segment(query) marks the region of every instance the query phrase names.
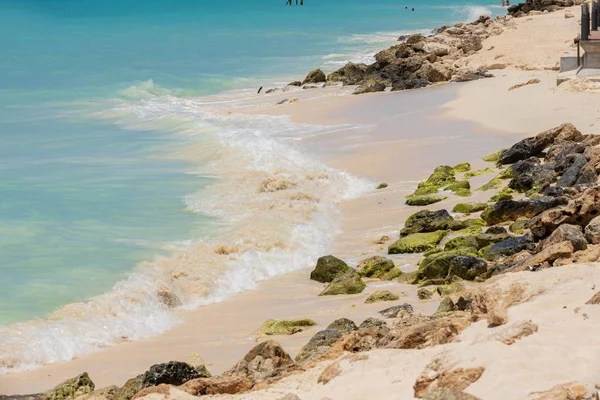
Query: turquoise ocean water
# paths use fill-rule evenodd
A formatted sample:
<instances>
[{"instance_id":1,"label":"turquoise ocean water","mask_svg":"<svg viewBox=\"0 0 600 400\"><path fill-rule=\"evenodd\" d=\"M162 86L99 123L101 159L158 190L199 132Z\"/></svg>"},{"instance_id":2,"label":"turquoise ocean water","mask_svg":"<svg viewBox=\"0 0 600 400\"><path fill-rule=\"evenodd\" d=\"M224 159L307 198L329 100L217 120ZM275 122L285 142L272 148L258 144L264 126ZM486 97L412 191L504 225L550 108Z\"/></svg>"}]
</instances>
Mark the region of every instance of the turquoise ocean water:
<instances>
[{"instance_id":1,"label":"turquoise ocean water","mask_svg":"<svg viewBox=\"0 0 600 400\"><path fill-rule=\"evenodd\" d=\"M503 10L487 1L333 0L306 0L304 6L285 7L283 0L227 1L211 0L0 0L0 237L0 346L6 353L15 350L7 369L67 359L94 347L85 347L19 364L13 323L34 320L40 325L49 314L64 305L85 300L109 291L114 284L128 277L137 264L167 254L183 242L212 237L224 223L222 218L191 211L184 199L192 193L200 193L215 177L200 172L203 166L195 161L171 156L184 150L189 139L163 127L165 106L178 107L206 95L261 86L293 77L300 78L311 68L320 67L331 70L350 60L368 62L376 49L389 45L399 34L430 29L445 24L473 19L483 13L497 14ZM127 119L98 117L116 106L128 108Z\"/></svg>"}]
</instances>

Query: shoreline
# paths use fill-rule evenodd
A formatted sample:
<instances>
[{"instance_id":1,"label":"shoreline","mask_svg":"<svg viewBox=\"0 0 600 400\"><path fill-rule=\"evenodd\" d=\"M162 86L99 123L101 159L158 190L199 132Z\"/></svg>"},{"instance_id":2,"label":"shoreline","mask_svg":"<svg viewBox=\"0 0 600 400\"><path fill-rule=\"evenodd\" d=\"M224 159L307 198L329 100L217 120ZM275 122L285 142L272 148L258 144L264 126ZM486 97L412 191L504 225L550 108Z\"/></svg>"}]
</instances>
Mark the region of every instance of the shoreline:
<instances>
[{"instance_id":1,"label":"shoreline","mask_svg":"<svg viewBox=\"0 0 600 400\"><path fill-rule=\"evenodd\" d=\"M428 160L414 160L414 167L408 172L385 170L389 165L399 158L410 157L410 153L419 147L419 141L424 139L395 140L395 132L391 132L394 125L398 124L400 118L413 116L427 112L421 109L410 112L406 115L394 115L395 120L382 122L381 126L369 129L354 139L344 141L343 135L348 132L340 131L307 140L315 151L316 157L328 160L327 165L366 176L372 180L378 178L391 182L391 188L395 185L391 179L396 179L396 183L407 181L414 184L436 165L443 163L453 164L462 161L474 161L481 156L482 144L476 145L477 142L464 139L466 143L473 143L472 147L460 155L443 153ZM355 239L343 239L342 236L354 236L362 234L361 243L376 239L375 232L383 229L387 232L395 231L397 227L385 226L382 221L396 220L396 225L415 209L402 210L402 206L393 201L384 201L380 204L382 197L400 196L408 192L415 187L406 186L392 190L372 193L362 198L346 202L341 205L343 218L342 223L342 233L337 235L334 253L350 254L357 253L348 260L356 262L370 254L374 254L377 250L370 250L363 254L356 247ZM389 109L385 109L384 103L388 103L388 107L399 109L407 104L390 106L388 101L397 94L387 93L351 97L345 96L335 97L336 101L331 101L332 97L306 102L301 100L298 104L278 108L272 108L273 115L288 114L294 122L308 123L315 120L328 124L350 123L362 125L373 125L371 120L362 120L362 124L358 116L358 111L361 107L371 110L379 110L380 118L394 112ZM79 368L77 373L81 372L80 359L85 364L86 359L94 367L100 361L105 361L104 374L109 370L108 365L115 362L115 358L111 358L105 353L120 354L117 348L132 347L144 348L143 345L156 340L156 349L161 349L169 354L174 354L172 350L178 346L186 348L178 354L185 354L196 345L192 343L182 344L185 340L185 334L181 333L184 324L178 325L167 332L156 338L145 339L131 343L120 344L93 354L79 357L75 361L47 366L34 371L7 375L0 377L0 388L4 389L5 385L14 385L19 379L11 380L10 376L19 375L26 381L36 376L46 376L48 371L64 371L62 372L53 372L52 383L43 387L48 388L61 381L58 376L66 378L76 375L75 369ZM431 130L441 130L448 124L462 125L459 121L471 118L463 112L471 105L457 101L446 101L440 105L439 111L435 117L435 123L431 123ZM289 278L293 278L291 282L286 283L293 285L295 279L307 274L306 270L272 278L259 284L259 288L241 293L221 303L202 308L216 308L224 303L225 310L230 303L242 304L259 293L263 293L273 287L277 280L284 282ZM450 92L453 94L462 92L466 93L458 98L472 97L470 90L476 87L481 88L482 82L490 82L499 78L493 78L459 86L453 85L423 89L418 91L397 93L406 97L425 97L437 95L436 91ZM332 303L343 303L336 305L337 309L326 315L333 320L333 315L356 318L363 318L371 315L382 306L371 307L368 311L360 308L353 314L348 307L348 303L352 303L353 299L332 299ZM200 355L214 367L216 373L230 366L246 352L254 343L238 336L238 344L234 354L218 363L211 363L208 356ZM508 144L514 141L514 136L505 133L523 134L527 129L518 132L509 126L508 132L495 131L498 142L486 142L490 150L496 150L500 142ZM283 340L284 347L293 353L315 330L310 330L305 333ZM309 297L313 298L321 287L309 282L304 282L293 293L301 293L310 290ZM140 358L136 360L138 366L144 370L153 362L165 361L166 354L156 354L155 361ZM475 119L478 126L496 126L497 121L492 120L489 113ZM365 211L378 213L377 217L365 224L361 224L357 217L363 215ZM502 82L521 80L523 76L532 74L529 72L518 72L505 78ZM446 149L438 143L440 138L432 133L428 138L433 148L437 146ZM263 320L256 320L251 322L247 321L245 326L258 328ZM434 311L433 302L423 304L429 307L419 311L430 313ZM373 140L374 131L386 131L378 141ZM412 292L412 296L403 297L402 301L416 302L416 294ZM370 159L378 156L379 162L365 168L365 165L370 164ZM213 358L223 355L219 347L215 347ZM20 392L25 393L16 386L5 386L18 388L7 390L13 394ZM120 375L120 383L136 374L131 373L127 376ZM325 151L330 147L341 147L343 151ZM187 325L186 328L203 325L201 321L196 320L195 324ZM413 150L406 154L401 153L404 147L408 147ZM405 291L409 289L402 285L392 287ZM387 158L380 149L383 145L388 155ZM65 366L72 363L79 364L75 367L71 368ZM184 313L189 315L197 312L203 314L198 310ZM118 382L98 380L106 384ZM323 325L327 323L323 318L318 324ZM281 317L292 317L286 314L282 311ZM292 315L295 317L314 316L310 315ZM479 127L471 127L473 131L479 130ZM176 329L179 333L168 334ZM171 336L170 341L162 336ZM162 344L158 338L166 339ZM423 123L416 128L423 129ZM364 292L359 298L366 297ZM317 307L313 308L308 307L314 312ZM269 318L278 318L277 314ZM439 116L443 116L446 109L445 119ZM283 308L291 308L291 304ZM371 284L368 289L373 289ZM327 103L327 107L321 106Z\"/></svg>"}]
</instances>

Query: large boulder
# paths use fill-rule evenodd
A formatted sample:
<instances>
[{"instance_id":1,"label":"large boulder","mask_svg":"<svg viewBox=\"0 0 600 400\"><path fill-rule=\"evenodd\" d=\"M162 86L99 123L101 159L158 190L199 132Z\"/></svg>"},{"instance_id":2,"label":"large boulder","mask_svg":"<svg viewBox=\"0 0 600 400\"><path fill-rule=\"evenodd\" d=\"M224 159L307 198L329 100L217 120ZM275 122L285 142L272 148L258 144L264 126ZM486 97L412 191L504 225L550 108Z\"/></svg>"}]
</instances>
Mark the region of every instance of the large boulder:
<instances>
[{"instance_id":1,"label":"large boulder","mask_svg":"<svg viewBox=\"0 0 600 400\"><path fill-rule=\"evenodd\" d=\"M406 303L403 304L387 308L378 312L382 315L387 318L396 318L399 314L403 312L407 313L411 313L413 312L413 308L410 304Z\"/></svg>"},{"instance_id":2,"label":"large boulder","mask_svg":"<svg viewBox=\"0 0 600 400\"><path fill-rule=\"evenodd\" d=\"M61 383L45 394L45 398L49 400L72 400L79 396L89 394L93 392L96 387L86 371L85 372L77 376Z\"/></svg>"},{"instance_id":3,"label":"large boulder","mask_svg":"<svg viewBox=\"0 0 600 400\"><path fill-rule=\"evenodd\" d=\"M129 400L133 398L133 396L143 389L143 374L136 377L129 379L117 392L113 399L114 400Z\"/></svg>"},{"instance_id":4,"label":"large boulder","mask_svg":"<svg viewBox=\"0 0 600 400\"><path fill-rule=\"evenodd\" d=\"M366 285L362 280L359 274L353 270L338 276L326 287L324 291L319 294L319 296L335 295L352 294L356 294L360 293L365 289Z\"/></svg>"},{"instance_id":5,"label":"large boulder","mask_svg":"<svg viewBox=\"0 0 600 400\"><path fill-rule=\"evenodd\" d=\"M367 66L364 64L357 64L350 62L343 67L338 70L331 73L327 76L327 82L342 82L344 86L347 85L355 85L360 83L365 77Z\"/></svg>"},{"instance_id":6,"label":"large boulder","mask_svg":"<svg viewBox=\"0 0 600 400\"><path fill-rule=\"evenodd\" d=\"M314 84L324 82L326 82L326 76L323 71L319 69L316 69L310 72L309 72L305 79L303 80L302 85L309 84Z\"/></svg>"},{"instance_id":7,"label":"large boulder","mask_svg":"<svg viewBox=\"0 0 600 400\"><path fill-rule=\"evenodd\" d=\"M547 210L564 205L568 203L568 199L561 197L543 197L539 199L508 200L498 201L492 205L482 213L481 218L489 225L493 225L510 221L514 221L522 217L527 218L531 218Z\"/></svg>"},{"instance_id":8,"label":"large boulder","mask_svg":"<svg viewBox=\"0 0 600 400\"><path fill-rule=\"evenodd\" d=\"M558 227L550 236L541 243L541 250L560 242L568 241L572 244L575 251L578 251L587 249L587 242L584 236L582 227L577 225L563 224Z\"/></svg>"},{"instance_id":9,"label":"large boulder","mask_svg":"<svg viewBox=\"0 0 600 400\"><path fill-rule=\"evenodd\" d=\"M394 243L388 247L388 253L391 254L419 253L434 249L446 235L449 231L438 231L434 232L430 232L416 233L402 237Z\"/></svg>"},{"instance_id":10,"label":"large boulder","mask_svg":"<svg viewBox=\"0 0 600 400\"><path fill-rule=\"evenodd\" d=\"M327 283L332 282L334 278L347 272L352 271L352 268L348 266L345 262L331 255L327 255L319 258L316 265L315 269L311 272L310 279L323 283Z\"/></svg>"},{"instance_id":11,"label":"large boulder","mask_svg":"<svg viewBox=\"0 0 600 400\"><path fill-rule=\"evenodd\" d=\"M199 371L185 362L171 361L167 363L153 365L142 377L142 387L144 388L152 386L157 386L161 384L168 384L178 386L190 380L202 377Z\"/></svg>"},{"instance_id":12,"label":"large boulder","mask_svg":"<svg viewBox=\"0 0 600 400\"><path fill-rule=\"evenodd\" d=\"M461 48L464 54L470 54L478 51L482 49L483 47L481 38L475 35L469 35L464 38L461 43Z\"/></svg>"},{"instance_id":13,"label":"large boulder","mask_svg":"<svg viewBox=\"0 0 600 400\"><path fill-rule=\"evenodd\" d=\"M304 347L299 352L295 359L296 363L304 363L314 358L328 350L333 344L339 340L342 336L337 330L327 329L316 333Z\"/></svg>"}]
</instances>

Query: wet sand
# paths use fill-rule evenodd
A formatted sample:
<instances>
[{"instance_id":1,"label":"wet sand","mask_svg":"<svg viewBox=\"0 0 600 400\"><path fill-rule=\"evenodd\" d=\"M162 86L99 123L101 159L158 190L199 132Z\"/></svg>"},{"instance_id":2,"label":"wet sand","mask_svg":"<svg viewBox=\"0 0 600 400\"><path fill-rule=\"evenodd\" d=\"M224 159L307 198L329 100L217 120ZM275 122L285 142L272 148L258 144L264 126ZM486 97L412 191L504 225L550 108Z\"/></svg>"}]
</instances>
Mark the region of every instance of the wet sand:
<instances>
[{"instance_id":1,"label":"wet sand","mask_svg":"<svg viewBox=\"0 0 600 400\"><path fill-rule=\"evenodd\" d=\"M337 236L332 253L354 265L367 256L385 253L386 245L372 243L384 233L394 238L402 221L417 209L404 205L404 196L437 165L471 161L476 168L484 165L478 158L514 141L514 136L487 129L482 129L473 124L440 117L442 105L455 97L461 85L448 85L417 91L379 94L355 97L333 95L299 102L288 107L261 107L260 114L288 113L295 122L317 124L349 124L350 128L299 140L294 146L331 166L373 181L373 187L384 180L390 186L383 190L374 190L361 198L340 202L342 229ZM84 371L88 372L98 387L114 384L121 385L128 379L144 372L150 365L171 360L189 360L193 354L198 354L214 374L232 367L256 342L253 333L265 320L273 318L313 318L319 326L291 337L277 337L283 346L294 355L318 329L341 317L351 318L358 323L390 305L409 302L420 312L433 313L438 301L417 301L415 286L373 280L363 294L351 296L317 297L324 286L308 279L311 265L306 270L269 279L253 290L236 295L222 303L206 306L194 311L180 312L182 323L158 337L115 345L102 351L80 357L70 362L48 365L35 370L0 377L0 393L21 394L44 391L63 381ZM369 305L362 304L372 291L382 287L404 294L398 302ZM415 270L418 257L393 256L394 261L405 271ZM490 195L482 193L466 200L473 201L479 196L486 198ZM485 175L477 179L483 183L492 177ZM453 202L466 201L457 197Z\"/></svg>"}]
</instances>

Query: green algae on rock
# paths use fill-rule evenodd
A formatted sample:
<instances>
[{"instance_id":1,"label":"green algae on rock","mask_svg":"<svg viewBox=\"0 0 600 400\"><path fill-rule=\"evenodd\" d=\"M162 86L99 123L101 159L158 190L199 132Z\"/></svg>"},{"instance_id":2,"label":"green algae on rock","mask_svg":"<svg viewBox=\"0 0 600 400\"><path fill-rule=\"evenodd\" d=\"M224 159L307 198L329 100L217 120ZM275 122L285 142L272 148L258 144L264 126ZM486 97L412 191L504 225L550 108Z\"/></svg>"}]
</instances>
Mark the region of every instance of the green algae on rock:
<instances>
[{"instance_id":1,"label":"green algae on rock","mask_svg":"<svg viewBox=\"0 0 600 400\"><path fill-rule=\"evenodd\" d=\"M324 291L319 294L319 296L334 295L352 294L356 294L360 293L365 289L366 285L362 280L359 274L353 270L336 277L325 289Z\"/></svg>"},{"instance_id":2,"label":"green algae on rock","mask_svg":"<svg viewBox=\"0 0 600 400\"><path fill-rule=\"evenodd\" d=\"M444 280L447 278L450 267L454 258L460 256L477 256L476 250L463 248L454 250L444 251L427 257L420 262L417 277L419 281L428 280Z\"/></svg>"},{"instance_id":3,"label":"green algae on rock","mask_svg":"<svg viewBox=\"0 0 600 400\"><path fill-rule=\"evenodd\" d=\"M364 260L357 266L358 274L364 277L373 278L380 278L385 275L391 271L395 268L394 262L387 258L380 256L374 256Z\"/></svg>"},{"instance_id":4,"label":"green algae on rock","mask_svg":"<svg viewBox=\"0 0 600 400\"><path fill-rule=\"evenodd\" d=\"M379 189L383 189L388 187L388 184L386 183L380 183L377 188L379 191Z\"/></svg>"},{"instance_id":5,"label":"green algae on rock","mask_svg":"<svg viewBox=\"0 0 600 400\"><path fill-rule=\"evenodd\" d=\"M71 400L76 398L76 397L92 393L95 389L95 385L89 376L87 372L85 372L75 377L67 380L61 383L45 394L45 398L49 400Z\"/></svg>"},{"instance_id":6,"label":"green algae on rock","mask_svg":"<svg viewBox=\"0 0 600 400\"><path fill-rule=\"evenodd\" d=\"M388 301L394 301L399 300L400 297L398 295L391 292L387 290L379 290L374 292L366 299L365 303L368 304L379 302Z\"/></svg>"},{"instance_id":7,"label":"green algae on rock","mask_svg":"<svg viewBox=\"0 0 600 400\"><path fill-rule=\"evenodd\" d=\"M464 176L465 179L469 179L475 177L491 173L493 173L495 169L488 167L482 169L478 170L470 171L465 173Z\"/></svg>"},{"instance_id":8,"label":"green algae on rock","mask_svg":"<svg viewBox=\"0 0 600 400\"><path fill-rule=\"evenodd\" d=\"M467 172L471 170L471 165L467 162L462 162L452 167L453 169L456 173L460 173Z\"/></svg>"},{"instance_id":9,"label":"green algae on rock","mask_svg":"<svg viewBox=\"0 0 600 400\"><path fill-rule=\"evenodd\" d=\"M496 202L506 200L512 200L513 198L512 193L514 193L515 192L511 189L507 187L506 187L501 190L501 191L497 193L489 199L489 202Z\"/></svg>"},{"instance_id":10,"label":"green algae on rock","mask_svg":"<svg viewBox=\"0 0 600 400\"><path fill-rule=\"evenodd\" d=\"M467 235L465 236L459 236L452 239L447 242L444 247L444 250L448 251L452 250L463 249L473 249L477 250L480 247L475 235Z\"/></svg>"},{"instance_id":11,"label":"green algae on rock","mask_svg":"<svg viewBox=\"0 0 600 400\"><path fill-rule=\"evenodd\" d=\"M524 233L528 226L529 219L528 218L520 217L515 221L511 223L509 227L510 231L514 233L519 235Z\"/></svg>"},{"instance_id":12,"label":"green algae on rock","mask_svg":"<svg viewBox=\"0 0 600 400\"><path fill-rule=\"evenodd\" d=\"M470 226L466 221L457 221L445 210L432 211L428 210L423 210L409 216L406 220L404 228L400 232L400 237L408 236L413 233L432 232L443 230L459 230L464 229Z\"/></svg>"},{"instance_id":13,"label":"green algae on rock","mask_svg":"<svg viewBox=\"0 0 600 400\"><path fill-rule=\"evenodd\" d=\"M499 162L500 158L500 156L505 150L506 149L502 149L498 151L487 156L483 158L483 161L495 163Z\"/></svg>"},{"instance_id":14,"label":"green algae on rock","mask_svg":"<svg viewBox=\"0 0 600 400\"><path fill-rule=\"evenodd\" d=\"M411 206L424 206L434 204L442 201L448 198L446 196L434 194L418 195L413 194L408 196L407 196L405 200L405 204Z\"/></svg>"},{"instance_id":15,"label":"green algae on rock","mask_svg":"<svg viewBox=\"0 0 600 400\"><path fill-rule=\"evenodd\" d=\"M384 274L380 276L379 277L380 280L389 281L397 278L401 276L403 273L399 268L395 267L391 269L391 270Z\"/></svg>"},{"instance_id":16,"label":"green algae on rock","mask_svg":"<svg viewBox=\"0 0 600 400\"><path fill-rule=\"evenodd\" d=\"M328 283L332 281L336 276L340 275L352 270L345 262L331 255L327 255L319 258L316 265L315 269L311 272L310 279L323 283Z\"/></svg>"},{"instance_id":17,"label":"green algae on rock","mask_svg":"<svg viewBox=\"0 0 600 400\"><path fill-rule=\"evenodd\" d=\"M502 180L498 177L495 177L487 183L482 186L477 190L482 191L486 191L495 189L499 188L503 184Z\"/></svg>"},{"instance_id":18,"label":"green algae on rock","mask_svg":"<svg viewBox=\"0 0 600 400\"><path fill-rule=\"evenodd\" d=\"M415 233L401 238L388 247L388 254L421 253L436 247L445 236L447 235L448 231L444 230L440 231L423 233Z\"/></svg>"},{"instance_id":19,"label":"green algae on rock","mask_svg":"<svg viewBox=\"0 0 600 400\"><path fill-rule=\"evenodd\" d=\"M257 331L257 334L260 336L264 335L268 336L275 335L292 335L300 332L304 330L309 327L316 325L316 322L310 319L288 320L277 320L271 319L266 321L265 321Z\"/></svg>"},{"instance_id":20,"label":"green algae on rock","mask_svg":"<svg viewBox=\"0 0 600 400\"><path fill-rule=\"evenodd\" d=\"M487 208L487 204L485 203L457 203L452 210L452 212L457 213L467 214L467 215L485 210Z\"/></svg>"}]
</instances>

